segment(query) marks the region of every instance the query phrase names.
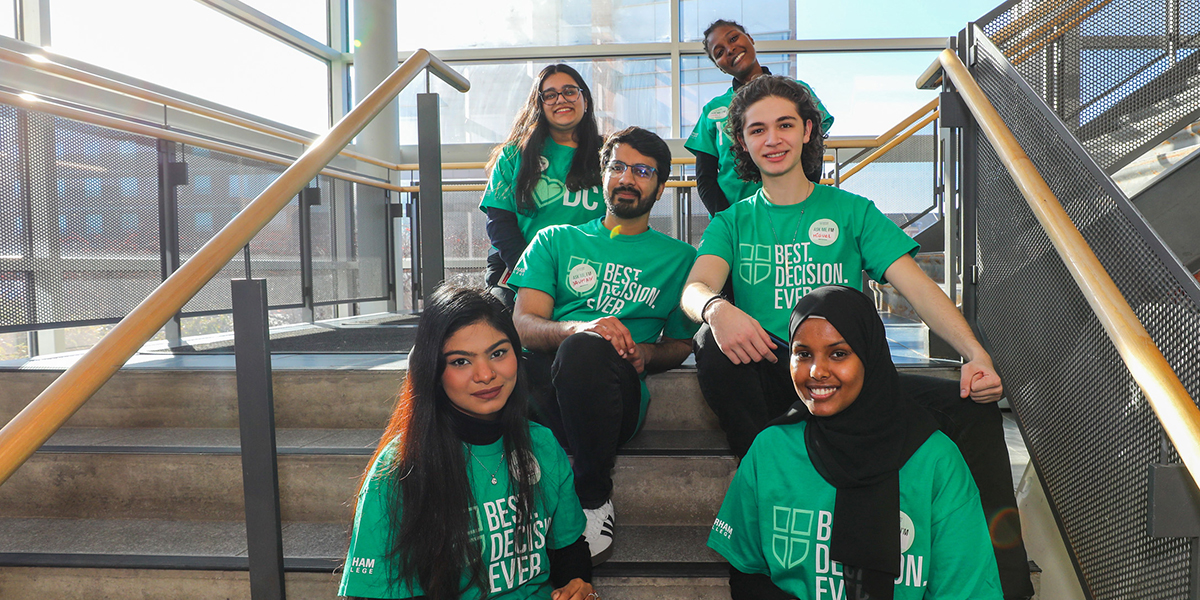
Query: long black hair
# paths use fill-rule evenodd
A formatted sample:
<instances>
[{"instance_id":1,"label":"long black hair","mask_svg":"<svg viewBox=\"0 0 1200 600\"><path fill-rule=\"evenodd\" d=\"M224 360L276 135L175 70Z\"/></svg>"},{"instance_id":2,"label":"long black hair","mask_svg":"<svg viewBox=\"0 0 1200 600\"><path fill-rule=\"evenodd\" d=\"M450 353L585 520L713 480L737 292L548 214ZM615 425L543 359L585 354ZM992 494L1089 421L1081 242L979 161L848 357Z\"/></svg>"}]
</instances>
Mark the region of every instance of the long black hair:
<instances>
[{"instance_id":1,"label":"long black hair","mask_svg":"<svg viewBox=\"0 0 1200 600\"><path fill-rule=\"evenodd\" d=\"M507 338L519 358L522 345L509 313L498 299L482 290L444 284L434 292L419 320L415 344L408 358L408 371L387 429L376 451L376 457L398 437L398 450L390 464L386 465L383 485L390 524L386 559L393 568L388 572L399 581L418 583L430 600L455 599L461 597L463 573L468 574L470 588L490 590L471 509L476 504L468 480L468 466L461 439L451 429L452 403L439 382L447 365L442 351L445 341L464 327L481 322L493 327ZM517 498L515 535L522 540L529 535L535 503L533 478L536 472L526 411L528 402L523 373L518 373L518 381L500 416L509 475L509 494Z\"/></svg>"},{"instance_id":2,"label":"long black hair","mask_svg":"<svg viewBox=\"0 0 1200 600\"><path fill-rule=\"evenodd\" d=\"M824 139L822 133L822 117L809 90L804 86L786 77L773 75L765 75L756 78L739 88L730 105L726 124L728 136L734 141L733 148L735 170L741 179L753 182L761 182L761 172L746 149L742 131L745 121L745 112L752 105L768 97L778 97L794 102L798 114L803 122L811 122L812 130L809 141L801 149L801 164L807 178L815 183L820 183L824 160Z\"/></svg>"},{"instance_id":3,"label":"long black hair","mask_svg":"<svg viewBox=\"0 0 1200 600\"><path fill-rule=\"evenodd\" d=\"M535 214L538 208L532 195L541 176L541 155L545 141L549 134L549 125L544 113L541 97L542 86L547 78L556 73L564 73L574 79L586 103L583 118L574 131L574 140L578 144L564 185L570 191L577 191L601 185L601 171L597 153L603 143L595 117L595 106L589 86L575 69L565 64L553 64L544 68L537 77L530 91L526 104L516 117L507 139L494 150L487 165L490 172L506 147L514 146L520 151L520 165L517 172L514 194L518 211L527 215Z\"/></svg>"}]
</instances>

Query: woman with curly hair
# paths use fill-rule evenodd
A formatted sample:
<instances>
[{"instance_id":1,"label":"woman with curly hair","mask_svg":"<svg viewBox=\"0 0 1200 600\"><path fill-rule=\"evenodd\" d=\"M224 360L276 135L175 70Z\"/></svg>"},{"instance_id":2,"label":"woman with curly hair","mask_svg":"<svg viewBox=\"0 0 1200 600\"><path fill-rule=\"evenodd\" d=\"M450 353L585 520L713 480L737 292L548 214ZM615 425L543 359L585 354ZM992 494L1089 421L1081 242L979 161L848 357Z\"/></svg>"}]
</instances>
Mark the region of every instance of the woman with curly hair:
<instances>
[{"instance_id":1,"label":"woman with curly hair","mask_svg":"<svg viewBox=\"0 0 1200 600\"><path fill-rule=\"evenodd\" d=\"M912 399L937 417L941 429L958 445L975 478L998 543L993 545L1008 598L1023 598L1032 594L1024 548L1019 542L1020 532L1001 413L994 403L1003 396L1003 388L990 356L981 346L958 309L914 260L919 245L866 198L811 181L805 173L822 162L823 142L818 130L820 115L807 89L786 77L760 76L739 89L731 104L727 126L735 144L735 166L743 179L764 182L761 191L716 215L705 231L680 304L690 317L704 324L695 337L696 366L701 392L718 417L733 452L741 458L768 421L784 412L799 399L788 375L788 317L796 301L824 285L842 285L862 290L864 274L881 283L889 283L906 299L934 333L948 342L965 358L959 382L906 373L898 378ZM717 293L731 278L737 305Z\"/></svg>"},{"instance_id":2,"label":"woman with curly hair","mask_svg":"<svg viewBox=\"0 0 1200 600\"><path fill-rule=\"evenodd\" d=\"M576 70L564 64L553 64L544 68L536 79L523 109L517 116L507 139L494 150L488 166L491 175L479 207L488 214L486 229L493 247L488 259L486 281L491 291L511 306L514 294L504 284L523 251L536 233L547 226L563 224L578 225L602 216L606 210L602 194L599 150L603 143L595 118L595 108L590 88Z\"/></svg>"},{"instance_id":3,"label":"woman with curly hair","mask_svg":"<svg viewBox=\"0 0 1200 600\"><path fill-rule=\"evenodd\" d=\"M483 290L444 286L435 292L419 321L417 336L395 411L362 480L356 506L353 533L338 595L357 598L503 599L599 600L591 585L590 553L582 536L584 521L567 458L548 429L526 421L527 395L519 363L522 343L503 304Z\"/></svg>"}]
</instances>

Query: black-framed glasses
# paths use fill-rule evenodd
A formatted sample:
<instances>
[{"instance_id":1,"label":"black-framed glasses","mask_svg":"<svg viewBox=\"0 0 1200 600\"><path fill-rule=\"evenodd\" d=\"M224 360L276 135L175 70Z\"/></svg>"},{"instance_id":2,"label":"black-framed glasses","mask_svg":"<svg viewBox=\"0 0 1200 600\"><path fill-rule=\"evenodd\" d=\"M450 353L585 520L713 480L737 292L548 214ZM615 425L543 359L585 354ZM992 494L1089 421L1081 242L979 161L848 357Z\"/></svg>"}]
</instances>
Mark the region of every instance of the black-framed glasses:
<instances>
[{"instance_id":1,"label":"black-framed glasses","mask_svg":"<svg viewBox=\"0 0 1200 600\"><path fill-rule=\"evenodd\" d=\"M650 179L657 171L656 167L652 167L641 163L629 165L621 161L612 160L606 166L607 171L617 175L623 174L627 169L631 169L636 177L640 179Z\"/></svg>"},{"instance_id":2,"label":"black-framed glasses","mask_svg":"<svg viewBox=\"0 0 1200 600\"><path fill-rule=\"evenodd\" d=\"M561 90L547 90L540 93L541 101L545 104L550 104L555 103L560 96L571 102L575 101L580 92L580 88L573 85L564 85Z\"/></svg>"}]
</instances>

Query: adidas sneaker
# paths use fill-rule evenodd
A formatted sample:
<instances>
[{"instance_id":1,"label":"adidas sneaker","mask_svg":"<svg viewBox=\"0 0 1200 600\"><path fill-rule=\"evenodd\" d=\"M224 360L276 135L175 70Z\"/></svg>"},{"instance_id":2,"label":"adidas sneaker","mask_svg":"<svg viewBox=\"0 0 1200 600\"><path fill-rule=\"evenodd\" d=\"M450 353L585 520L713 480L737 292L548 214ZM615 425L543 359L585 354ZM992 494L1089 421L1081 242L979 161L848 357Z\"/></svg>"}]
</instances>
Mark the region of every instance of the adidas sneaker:
<instances>
[{"instance_id":1,"label":"adidas sneaker","mask_svg":"<svg viewBox=\"0 0 1200 600\"><path fill-rule=\"evenodd\" d=\"M583 510L586 520L584 536L589 546L593 565L596 566L608 560L612 553L612 549L614 526L614 509L612 501L609 500L599 508Z\"/></svg>"}]
</instances>

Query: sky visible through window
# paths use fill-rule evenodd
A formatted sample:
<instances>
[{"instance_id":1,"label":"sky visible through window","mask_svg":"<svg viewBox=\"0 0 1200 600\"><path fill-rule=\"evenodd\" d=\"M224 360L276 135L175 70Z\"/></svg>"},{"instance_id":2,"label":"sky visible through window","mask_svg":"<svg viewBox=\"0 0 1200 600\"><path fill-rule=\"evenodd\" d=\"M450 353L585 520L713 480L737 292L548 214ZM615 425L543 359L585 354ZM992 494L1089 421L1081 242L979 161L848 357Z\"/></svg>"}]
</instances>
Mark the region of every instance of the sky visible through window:
<instances>
[{"instance_id":1,"label":"sky visible through window","mask_svg":"<svg viewBox=\"0 0 1200 600\"><path fill-rule=\"evenodd\" d=\"M920 3L889 0L820 3L803 0L680 0L679 23L671 23L669 0L456 0L454 12L437 3L399 3L399 50L468 48L475 49L588 44L649 44L669 42L673 26L683 41L698 41L704 26L718 17L739 20L758 40L801 39L864 39L884 37L948 37L995 6L1000 0L928 0ZM276 121L318 133L328 127L328 73L325 64L192 0L50 0L53 51ZM914 89L913 81L934 56L929 52L777 55L780 68L811 85L837 119L832 135L874 135L886 130L933 96ZM657 57L585 60L599 79L592 86L606 90L598 107L612 123L636 123L669 134L671 119L670 61ZM446 98L450 115L461 111L465 124L461 141L492 142L501 140L527 91L528 77L505 78L500 82L476 82L477 89L489 89L487 98ZM704 102L728 88L728 80L704 56L685 56L681 76L680 135L687 136ZM247 0L247 4L321 42L327 42L326 0ZM486 77L513 69L535 73L546 61L454 65ZM0 0L0 35L13 35L13 0ZM415 102L402 98L402 110L414 109ZM520 90L502 90L503 85L516 85Z\"/></svg>"}]
</instances>

